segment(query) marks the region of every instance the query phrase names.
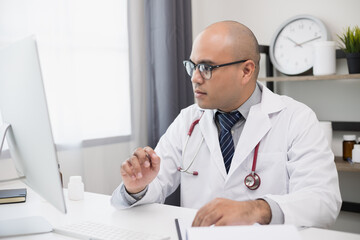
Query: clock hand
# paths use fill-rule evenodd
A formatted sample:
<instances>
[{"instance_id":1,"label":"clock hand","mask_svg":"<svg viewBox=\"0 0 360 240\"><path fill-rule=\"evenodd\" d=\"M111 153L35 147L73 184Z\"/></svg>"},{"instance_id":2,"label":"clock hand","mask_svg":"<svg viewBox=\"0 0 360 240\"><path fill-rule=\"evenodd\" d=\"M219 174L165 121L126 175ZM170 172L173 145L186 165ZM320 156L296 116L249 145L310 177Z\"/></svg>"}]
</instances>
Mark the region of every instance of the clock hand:
<instances>
[{"instance_id":1,"label":"clock hand","mask_svg":"<svg viewBox=\"0 0 360 240\"><path fill-rule=\"evenodd\" d=\"M300 45L302 44L299 44L290 38L289 37L285 37L296 45L295 46L303 47Z\"/></svg>"},{"instance_id":2,"label":"clock hand","mask_svg":"<svg viewBox=\"0 0 360 240\"><path fill-rule=\"evenodd\" d=\"M321 36L317 36L319 37L316 37L312 39L310 39L299 44L300 46L304 44L315 40L321 38Z\"/></svg>"}]
</instances>

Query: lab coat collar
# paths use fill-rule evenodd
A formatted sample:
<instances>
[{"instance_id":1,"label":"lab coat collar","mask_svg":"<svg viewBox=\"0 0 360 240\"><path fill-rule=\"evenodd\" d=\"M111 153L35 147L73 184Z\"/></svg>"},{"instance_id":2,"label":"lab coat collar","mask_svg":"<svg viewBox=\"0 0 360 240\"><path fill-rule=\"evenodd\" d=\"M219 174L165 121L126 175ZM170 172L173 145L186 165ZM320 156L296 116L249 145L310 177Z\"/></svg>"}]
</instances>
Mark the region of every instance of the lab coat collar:
<instances>
[{"instance_id":1,"label":"lab coat collar","mask_svg":"<svg viewBox=\"0 0 360 240\"><path fill-rule=\"evenodd\" d=\"M263 112L269 114L281 111L285 106L279 95L274 93L265 86L260 82L258 80L258 84L262 92L261 108Z\"/></svg>"},{"instance_id":2,"label":"lab coat collar","mask_svg":"<svg viewBox=\"0 0 360 240\"><path fill-rule=\"evenodd\" d=\"M252 106L261 102L262 88L260 88L259 84L256 84L256 85L255 89L250 97L237 109L245 119L246 120L248 116L250 109ZM215 119L216 113L219 112L223 113L223 111L216 109L213 110L213 116L215 121ZM234 111L236 111L235 109Z\"/></svg>"}]
</instances>

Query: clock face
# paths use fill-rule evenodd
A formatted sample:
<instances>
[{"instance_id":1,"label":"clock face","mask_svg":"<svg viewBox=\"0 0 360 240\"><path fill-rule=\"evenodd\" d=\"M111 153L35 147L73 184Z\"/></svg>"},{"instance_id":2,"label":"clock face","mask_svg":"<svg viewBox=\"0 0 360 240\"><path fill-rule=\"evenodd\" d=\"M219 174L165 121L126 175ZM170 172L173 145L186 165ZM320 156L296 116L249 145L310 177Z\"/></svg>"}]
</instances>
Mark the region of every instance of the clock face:
<instances>
[{"instance_id":1,"label":"clock face","mask_svg":"<svg viewBox=\"0 0 360 240\"><path fill-rule=\"evenodd\" d=\"M270 47L271 48L270 53L271 58L274 65L279 71L289 75L293 75L302 73L312 68L313 64L313 53L314 55L313 43L320 41L324 41L328 40L328 35L325 27L319 20L306 17L299 17L287 21L278 31Z\"/></svg>"}]
</instances>

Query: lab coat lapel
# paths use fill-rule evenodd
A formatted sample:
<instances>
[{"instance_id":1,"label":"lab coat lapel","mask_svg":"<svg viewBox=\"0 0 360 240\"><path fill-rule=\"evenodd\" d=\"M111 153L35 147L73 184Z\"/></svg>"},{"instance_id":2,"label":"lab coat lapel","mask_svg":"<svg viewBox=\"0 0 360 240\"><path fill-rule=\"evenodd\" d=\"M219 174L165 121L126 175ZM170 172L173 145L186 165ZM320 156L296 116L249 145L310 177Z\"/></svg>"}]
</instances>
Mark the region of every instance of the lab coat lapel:
<instances>
[{"instance_id":1,"label":"lab coat lapel","mask_svg":"<svg viewBox=\"0 0 360 240\"><path fill-rule=\"evenodd\" d=\"M241 135L235 150L231 165L227 179L229 179L235 170L238 168L248 155L252 153L252 152L260 141L260 150L261 148L261 140L272 127L271 122L269 116L270 113L281 111L284 107L279 95L275 94L261 84L259 85L262 90L262 102L258 104L251 107L250 111Z\"/></svg>"},{"instance_id":2,"label":"lab coat lapel","mask_svg":"<svg viewBox=\"0 0 360 240\"><path fill-rule=\"evenodd\" d=\"M228 176L229 178L232 174L240 165L251 152L255 149L256 145L260 142L263 137L271 128L271 124L268 115L260 110L260 104L252 107L250 111L240 138L237 145L231 165Z\"/></svg>"},{"instance_id":3,"label":"lab coat lapel","mask_svg":"<svg viewBox=\"0 0 360 240\"><path fill-rule=\"evenodd\" d=\"M213 111L209 110L206 110L199 124L202 133L204 137L205 142L207 145L209 149L210 153L210 157L209 161L215 161L215 165L216 165L222 177L225 179L227 176L225 168L221 151L218 138L218 133L216 125L213 119L214 115L213 116ZM208 161L205 159L201 161Z\"/></svg>"}]
</instances>

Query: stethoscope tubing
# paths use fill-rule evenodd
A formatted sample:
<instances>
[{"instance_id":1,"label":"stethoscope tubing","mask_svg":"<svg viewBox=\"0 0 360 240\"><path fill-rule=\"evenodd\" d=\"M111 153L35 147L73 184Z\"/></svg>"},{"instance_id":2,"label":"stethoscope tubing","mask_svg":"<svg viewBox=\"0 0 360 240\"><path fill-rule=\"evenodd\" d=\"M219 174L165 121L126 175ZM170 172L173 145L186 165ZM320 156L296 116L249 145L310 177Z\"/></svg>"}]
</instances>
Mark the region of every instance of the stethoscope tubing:
<instances>
[{"instance_id":1,"label":"stethoscope tubing","mask_svg":"<svg viewBox=\"0 0 360 240\"><path fill-rule=\"evenodd\" d=\"M202 111L202 113L200 117L192 123L187 134L187 136L186 140L182 153L182 162L184 162L184 154L185 152L190 138L196 125L198 124L204 113L204 111ZM184 169L180 166L179 165L178 170L179 172L183 172L197 176L199 172L195 171L190 172L188 171L194 162L202 144L204 140L204 139L203 135L200 143L198 146L197 150L192 159L189 165L186 169Z\"/></svg>"},{"instance_id":2,"label":"stethoscope tubing","mask_svg":"<svg viewBox=\"0 0 360 240\"><path fill-rule=\"evenodd\" d=\"M202 144L204 140L204 137L202 136L201 140L198 146L197 150L192 159L189 165L186 169L180 168L182 167L178 167L178 171L183 172L189 173L194 175L197 176L198 174L198 172L196 171L190 172L188 171L191 167L195 160L197 155L200 150ZM184 154L186 149L190 136L191 136L191 133L187 135L187 137L186 142L183 151ZM182 162L184 162L184 155L183 153L182 156Z\"/></svg>"},{"instance_id":3,"label":"stethoscope tubing","mask_svg":"<svg viewBox=\"0 0 360 240\"><path fill-rule=\"evenodd\" d=\"M256 146L254 152L253 162L252 167L252 173L255 173L257 160L258 150L260 143L260 141Z\"/></svg>"},{"instance_id":4,"label":"stethoscope tubing","mask_svg":"<svg viewBox=\"0 0 360 240\"><path fill-rule=\"evenodd\" d=\"M247 187L251 190L255 190L260 186L261 180L259 176L255 173L256 167L257 162L258 150L260 143L260 141L256 146L254 152L253 162L252 165L251 173L245 177L244 182ZM193 164L200 150L202 144L204 140L204 137L202 136L201 140L193 157L190 163L187 168L183 169L180 165L177 169L179 172L191 174L195 176L199 175L198 174L198 171L189 171L189 170ZM190 138L192 134L195 127L199 122L204 113L204 111L203 111L199 119L196 119L190 126L182 153L182 162L184 162L184 157L187 146ZM254 180L250 182L252 183L247 182L247 180L251 180L249 179Z\"/></svg>"}]
</instances>

